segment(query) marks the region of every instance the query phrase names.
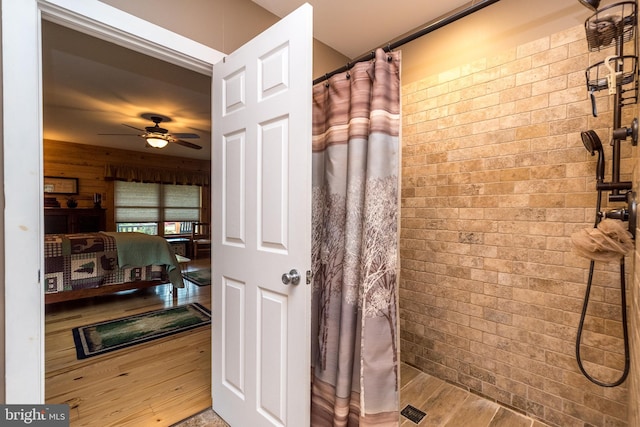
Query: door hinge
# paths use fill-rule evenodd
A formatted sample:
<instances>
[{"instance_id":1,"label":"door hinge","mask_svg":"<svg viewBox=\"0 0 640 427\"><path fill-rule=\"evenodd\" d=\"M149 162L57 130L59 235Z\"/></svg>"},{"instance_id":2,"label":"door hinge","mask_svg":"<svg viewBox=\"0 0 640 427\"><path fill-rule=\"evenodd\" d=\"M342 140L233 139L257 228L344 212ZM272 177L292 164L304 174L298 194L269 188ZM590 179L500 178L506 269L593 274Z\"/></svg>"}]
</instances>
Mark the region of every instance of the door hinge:
<instances>
[{"instance_id":1,"label":"door hinge","mask_svg":"<svg viewBox=\"0 0 640 427\"><path fill-rule=\"evenodd\" d=\"M311 284L312 278L313 278L313 274L311 270L307 270L306 273L306 283L307 285Z\"/></svg>"}]
</instances>

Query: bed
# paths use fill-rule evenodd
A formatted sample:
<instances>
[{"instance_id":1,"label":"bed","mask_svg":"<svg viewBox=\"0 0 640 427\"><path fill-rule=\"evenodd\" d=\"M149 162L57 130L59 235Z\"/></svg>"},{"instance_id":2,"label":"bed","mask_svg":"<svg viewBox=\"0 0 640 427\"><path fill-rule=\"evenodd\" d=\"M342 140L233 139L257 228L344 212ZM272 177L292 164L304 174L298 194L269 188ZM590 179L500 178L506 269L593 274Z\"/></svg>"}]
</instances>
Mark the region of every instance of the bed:
<instances>
[{"instance_id":1,"label":"bed","mask_svg":"<svg viewBox=\"0 0 640 427\"><path fill-rule=\"evenodd\" d=\"M137 289L171 283L175 289L184 287L179 264L173 251L168 243L163 237L131 232L124 233L110 232L96 232L94 233L60 234L46 234L44 243L45 261L44 287L46 304L72 300L106 294L126 290Z\"/></svg>"}]
</instances>

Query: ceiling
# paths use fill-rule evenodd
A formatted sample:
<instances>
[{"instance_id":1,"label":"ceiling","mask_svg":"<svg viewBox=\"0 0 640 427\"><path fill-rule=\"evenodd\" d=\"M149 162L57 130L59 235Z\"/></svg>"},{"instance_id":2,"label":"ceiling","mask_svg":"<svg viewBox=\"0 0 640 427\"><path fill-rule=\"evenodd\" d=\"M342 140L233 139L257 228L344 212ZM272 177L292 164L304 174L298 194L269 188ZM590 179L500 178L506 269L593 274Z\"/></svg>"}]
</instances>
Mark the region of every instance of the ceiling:
<instances>
[{"instance_id":1,"label":"ceiling","mask_svg":"<svg viewBox=\"0 0 640 427\"><path fill-rule=\"evenodd\" d=\"M278 17L284 17L304 3L313 5L314 20L313 18L314 37L349 58L357 58L377 47L382 46L413 29L420 27L461 7L479 1L459 0L433 1L400 0L388 1L353 0L251 0Z\"/></svg>"},{"instance_id":2,"label":"ceiling","mask_svg":"<svg viewBox=\"0 0 640 427\"><path fill-rule=\"evenodd\" d=\"M210 78L100 40L50 22L43 22L43 118L44 138L48 139L140 151L150 151L175 156L206 159L210 158L211 123ZM314 37L349 57L355 57L418 26L469 2L465 0L450 0L446 2L426 2L417 9L414 0L395 0L391 8L387 2L322 0L309 2L314 5ZM171 118L171 122L161 124L172 133L195 133L201 138L185 140L203 146L200 151L173 144L160 150L146 147L145 141L138 136L153 123L141 116L155 113ZM304 0L252 0L277 16L284 16L301 4ZM334 10L341 10L339 15L333 14Z\"/></svg>"},{"instance_id":3,"label":"ceiling","mask_svg":"<svg viewBox=\"0 0 640 427\"><path fill-rule=\"evenodd\" d=\"M205 159L210 158L211 122L210 77L199 74L103 41L50 22L43 22L43 120L44 138L63 141L141 151L148 150L168 155ZM145 140L136 135L143 134L145 126L154 126L151 121L142 117L146 113L154 113L169 117L173 121L160 125L171 133L185 133L196 134L201 138L185 140L203 146L201 150L190 149L176 144L170 144L161 150L146 148ZM124 134L120 135L104 135L100 134Z\"/></svg>"}]
</instances>

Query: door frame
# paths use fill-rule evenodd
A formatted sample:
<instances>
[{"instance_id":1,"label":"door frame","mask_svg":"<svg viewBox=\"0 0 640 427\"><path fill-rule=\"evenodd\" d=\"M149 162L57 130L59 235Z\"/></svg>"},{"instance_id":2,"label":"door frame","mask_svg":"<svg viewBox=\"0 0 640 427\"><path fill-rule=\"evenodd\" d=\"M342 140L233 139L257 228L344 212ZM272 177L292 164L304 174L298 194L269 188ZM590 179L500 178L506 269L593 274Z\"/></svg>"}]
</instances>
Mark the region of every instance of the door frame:
<instances>
[{"instance_id":1,"label":"door frame","mask_svg":"<svg viewBox=\"0 0 640 427\"><path fill-rule=\"evenodd\" d=\"M2 148L4 200L4 215L0 220L3 225L0 235L4 244L2 249L4 276L4 336L5 404L44 404L44 295L41 278L44 266L43 247L44 236L43 221L43 155L41 53L41 19L45 19L139 52L206 75L212 75L213 65L225 57L223 53L96 0L1 0L2 19Z\"/></svg>"}]
</instances>

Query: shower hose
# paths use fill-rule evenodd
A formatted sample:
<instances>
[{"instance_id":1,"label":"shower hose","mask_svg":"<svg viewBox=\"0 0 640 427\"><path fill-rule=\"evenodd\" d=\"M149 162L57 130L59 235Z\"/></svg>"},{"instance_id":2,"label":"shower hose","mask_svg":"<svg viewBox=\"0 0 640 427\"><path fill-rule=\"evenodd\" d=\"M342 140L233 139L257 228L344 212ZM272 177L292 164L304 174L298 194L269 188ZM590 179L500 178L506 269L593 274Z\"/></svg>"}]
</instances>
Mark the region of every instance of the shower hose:
<instances>
[{"instance_id":1,"label":"shower hose","mask_svg":"<svg viewBox=\"0 0 640 427\"><path fill-rule=\"evenodd\" d=\"M581 339L588 306L595 265L595 261L591 259L589 273L581 315L577 333L576 344L576 360L581 371L586 378L597 385L604 387L615 387L623 383L628 375L630 366L628 329L627 324L626 301L625 268L624 256L620 258L620 279L621 305L624 351L625 362L623 371L619 379L611 383L607 383L597 380L588 373L583 365L581 355ZM598 194L596 218L595 226L597 227L599 220L601 193L599 190Z\"/></svg>"}]
</instances>

